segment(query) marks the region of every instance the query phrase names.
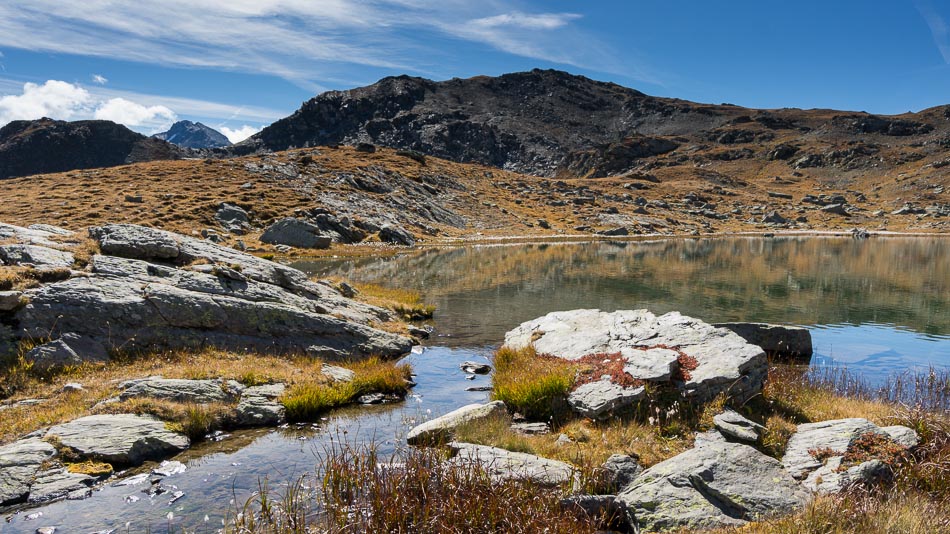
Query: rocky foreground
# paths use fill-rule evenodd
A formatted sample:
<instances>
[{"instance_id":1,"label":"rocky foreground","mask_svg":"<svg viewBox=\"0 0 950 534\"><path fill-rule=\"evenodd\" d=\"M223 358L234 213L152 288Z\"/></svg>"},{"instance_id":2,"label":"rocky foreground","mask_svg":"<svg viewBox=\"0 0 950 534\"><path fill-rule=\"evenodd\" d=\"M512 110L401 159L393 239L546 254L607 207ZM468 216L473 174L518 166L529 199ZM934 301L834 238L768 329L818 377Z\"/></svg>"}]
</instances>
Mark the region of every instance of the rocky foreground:
<instances>
[{"instance_id":1,"label":"rocky foreground","mask_svg":"<svg viewBox=\"0 0 950 534\"><path fill-rule=\"evenodd\" d=\"M600 468L617 493L609 495L574 494L563 501L564 506L586 514L613 516L610 528L624 532L706 529L742 525L768 517L789 514L804 508L816 495L838 493L855 484L879 481L889 478L888 454L918 446L919 438L913 429L901 426L880 427L861 417L797 425L781 457L773 458L760 450L764 426L727 407L713 418L713 428L695 435L693 448L644 469L634 457L616 453ZM554 313L523 324L506 334L506 344L514 348L531 345L537 352L575 362L619 357L624 377L613 372L574 388L565 401L579 416L602 419L629 415L638 403L648 401L646 389L671 388L680 392L684 401L701 406L721 394L742 401L762 391L768 365L764 349L753 342L767 346L772 356L811 356L811 341L805 329L750 323L727 323L717 327L674 312L658 317L646 310L620 311L578 310ZM530 480L543 485L560 485L579 490L580 470L572 464L494 447L451 441L457 428L507 414L508 409L501 400L484 405L469 405L415 427L406 437L410 444L421 446L447 443L454 456L449 463L481 466L494 479ZM515 423L511 428L521 433L546 432L547 423ZM572 443L568 436L562 435L558 442Z\"/></svg>"},{"instance_id":2,"label":"rocky foreground","mask_svg":"<svg viewBox=\"0 0 950 534\"><path fill-rule=\"evenodd\" d=\"M412 340L371 327L370 323L395 319L391 312L346 298L335 287L311 281L300 271L213 243L147 227L117 224L89 229L95 251L79 269L76 248L83 235L52 227L0 225L0 236L15 243L0 245L0 258L6 266L22 268L21 276L54 281L28 288L8 289L0 294L0 314L6 338L0 340L10 351L18 339L49 340L29 352L26 358L40 368L107 360L112 352L175 349L211 346L225 349L307 354L330 360L371 355L391 357L409 352Z\"/></svg>"}]
</instances>

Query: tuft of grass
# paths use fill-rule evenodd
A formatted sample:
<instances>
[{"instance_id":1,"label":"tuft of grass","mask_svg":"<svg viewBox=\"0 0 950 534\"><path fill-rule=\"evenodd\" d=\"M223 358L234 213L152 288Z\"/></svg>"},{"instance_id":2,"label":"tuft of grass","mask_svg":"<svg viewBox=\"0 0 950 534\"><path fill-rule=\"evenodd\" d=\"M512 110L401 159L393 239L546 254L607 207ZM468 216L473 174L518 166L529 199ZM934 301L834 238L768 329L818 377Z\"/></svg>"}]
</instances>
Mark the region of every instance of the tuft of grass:
<instances>
[{"instance_id":1,"label":"tuft of grass","mask_svg":"<svg viewBox=\"0 0 950 534\"><path fill-rule=\"evenodd\" d=\"M78 463L67 463L65 466L70 473L83 474L100 478L110 476L113 472L113 466L109 463L88 460Z\"/></svg>"},{"instance_id":2,"label":"tuft of grass","mask_svg":"<svg viewBox=\"0 0 950 534\"><path fill-rule=\"evenodd\" d=\"M411 367L407 365L398 365L394 362L373 357L363 361L344 363L343 366L353 370L356 375L353 381L328 383L324 380L319 381L307 380L294 384L281 400L286 410L287 419L291 421L311 421L330 409L352 403L360 396L369 393L379 393L403 396L409 391L408 380L411 374Z\"/></svg>"},{"instance_id":3,"label":"tuft of grass","mask_svg":"<svg viewBox=\"0 0 950 534\"><path fill-rule=\"evenodd\" d=\"M357 292L356 298L369 304L389 309L397 313L403 320L412 321L431 319L435 311L435 306L424 303L421 295L418 291L400 288L389 287L370 283L353 284Z\"/></svg>"},{"instance_id":4,"label":"tuft of grass","mask_svg":"<svg viewBox=\"0 0 950 534\"><path fill-rule=\"evenodd\" d=\"M494 354L493 399L504 401L509 408L531 420L542 421L565 419L569 411L566 399L575 382L576 366L565 360L547 355L539 355L531 345L517 350L504 346Z\"/></svg>"},{"instance_id":5,"label":"tuft of grass","mask_svg":"<svg viewBox=\"0 0 950 534\"><path fill-rule=\"evenodd\" d=\"M37 269L32 267L14 266L0 266L0 291L11 290L22 290L34 288L44 283L51 283L67 279L72 274L68 268L61 268Z\"/></svg>"}]
</instances>

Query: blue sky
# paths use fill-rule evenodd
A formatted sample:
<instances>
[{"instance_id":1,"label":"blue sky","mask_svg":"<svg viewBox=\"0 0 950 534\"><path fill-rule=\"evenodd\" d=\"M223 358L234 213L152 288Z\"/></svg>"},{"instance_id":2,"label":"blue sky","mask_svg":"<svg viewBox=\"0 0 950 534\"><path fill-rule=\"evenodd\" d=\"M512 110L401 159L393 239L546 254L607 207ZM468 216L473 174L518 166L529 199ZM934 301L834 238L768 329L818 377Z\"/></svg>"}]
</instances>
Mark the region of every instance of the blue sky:
<instances>
[{"instance_id":1,"label":"blue sky","mask_svg":"<svg viewBox=\"0 0 950 534\"><path fill-rule=\"evenodd\" d=\"M726 102L753 107L831 108L900 114L950 102L950 0L699 1L655 0L604 1L452 0L173 0L146 2L119 0L3 0L0 9L0 123L45 115L70 120L105 117L147 134L159 131L176 119L199 120L238 139L291 112L317 92L369 84L384 76L406 73L436 79L498 74L535 68L556 68L633 87L649 94L713 103Z\"/></svg>"}]
</instances>

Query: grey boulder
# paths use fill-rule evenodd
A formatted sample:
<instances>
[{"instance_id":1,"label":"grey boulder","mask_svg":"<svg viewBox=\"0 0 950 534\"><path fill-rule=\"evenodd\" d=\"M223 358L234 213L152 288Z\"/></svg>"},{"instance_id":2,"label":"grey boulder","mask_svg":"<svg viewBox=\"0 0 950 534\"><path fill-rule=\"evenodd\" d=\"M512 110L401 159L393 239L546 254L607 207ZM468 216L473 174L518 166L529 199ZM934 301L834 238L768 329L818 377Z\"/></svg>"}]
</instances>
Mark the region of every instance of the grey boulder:
<instances>
[{"instance_id":1,"label":"grey boulder","mask_svg":"<svg viewBox=\"0 0 950 534\"><path fill-rule=\"evenodd\" d=\"M575 412L593 419L603 419L642 400L645 396L645 390L644 386L636 387L626 387L616 384L607 378L584 384L578 387L568 395L567 402Z\"/></svg>"},{"instance_id":2,"label":"grey boulder","mask_svg":"<svg viewBox=\"0 0 950 534\"><path fill-rule=\"evenodd\" d=\"M673 384L687 396L703 403L723 392L740 401L749 398L761 390L767 371L767 357L760 347L751 344L729 330L714 327L702 321L673 312L658 317L647 310L621 310L612 313L586 309L552 313L522 324L505 335L505 344L513 349L531 345L539 352L573 360L592 354L619 352L629 364L625 367L634 379L656 379L657 364L670 359L656 358L657 354L642 350L675 347L696 362L696 368L681 374L685 380L673 380ZM638 367L649 371L642 376L632 375ZM650 364L645 365L638 362L637 357L649 357ZM679 361L673 364L680 371Z\"/></svg>"},{"instance_id":3,"label":"grey boulder","mask_svg":"<svg viewBox=\"0 0 950 534\"><path fill-rule=\"evenodd\" d=\"M23 501L28 497L34 478L45 462L53 458L56 454L55 448L48 443L36 438L28 438L0 447L0 501L0 505Z\"/></svg>"},{"instance_id":4,"label":"grey boulder","mask_svg":"<svg viewBox=\"0 0 950 534\"><path fill-rule=\"evenodd\" d=\"M105 346L95 339L69 332L62 334L60 338L43 344L33 348L24 356L27 361L32 362L34 367L41 370L79 365L89 362L104 362L109 360L110 356Z\"/></svg>"},{"instance_id":5,"label":"grey boulder","mask_svg":"<svg viewBox=\"0 0 950 534\"><path fill-rule=\"evenodd\" d=\"M21 303L22 292L18 291L0 291L0 312L5 311L11 311L19 307Z\"/></svg>"},{"instance_id":6,"label":"grey boulder","mask_svg":"<svg viewBox=\"0 0 950 534\"><path fill-rule=\"evenodd\" d=\"M525 453L514 452L494 447L465 443L452 442L448 445L456 455L448 461L450 465L476 467L484 471L494 481L515 480L527 480L538 484L552 486L577 483L577 473L575 468L569 464Z\"/></svg>"},{"instance_id":7,"label":"grey boulder","mask_svg":"<svg viewBox=\"0 0 950 534\"><path fill-rule=\"evenodd\" d=\"M761 434L765 429L763 426L748 419L731 409L727 409L713 418L715 427L725 436L735 440L754 443L758 441Z\"/></svg>"},{"instance_id":8,"label":"grey boulder","mask_svg":"<svg viewBox=\"0 0 950 534\"><path fill-rule=\"evenodd\" d=\"M275 426L283 423L286 418L286 409L278 400L285 392L285 384L269 384L265 385L248 387L244 392L235 410L235 419L237 424L241 426Z\"/></svg>"},{"instance_id":9,"label":"grey boulder","mask_svg":"<svg viewBox=\"0 0 950 534\"><path fill-rule=\"evenodd\" d=\"M23 265L27 264L43 268L70 268L74 262L74 257L72 253L42 246L13 244L0 246L0 264L13 265Z\"/></svg>"},{"instance_id":10,"label":"grey boulder","mask_svg":"<svg viewBox=\"0 0 950 534\"><path fill-rule=\"evenodd\" d=\"M505 414L506 407L503 401L494 401L486 404L472 404L464 406L446 414L416 426L409 431L406 437L407 442L411 445L420 445L437 444L449 440L455 429L464 424Z\"/></svg>"},{"instance_id":11,"label":"grey boulder","mask_svg":"<svg viewBox=\"0 0 950 534\"><path fill-rule=\"evenodd\" d=\"M878 426L863 418L849 418L844 419L824 421L815 423L800 424L787 443L782 462L791 475L800 479L805 478L809 473L823 466L822 462L814 457L810 451L818 449L828 449L839 452L843 455L851 443L866 433L884 433Z\"/></svg>"},{"instance_id":12,"label":"grey boulder","mask_svg":"<svg viewBox=\"0 0 950 534\"><path fill-rule=\"evenodd\" d=\"M612 454L604 463L600 468L606 476L606 481L614 490L621 491L630 485L643 470L637 458L629 455L621 454Z\"/></svg>"},{"instance_id":13,"label":"grey boulder","mask_svg":"<svg viewBox=\"0 0 950 534\"><path fill-rule=\"evenodd\" d=\"M163 422L151 417L128 414L86 416L51 428L46 433L47 438L55 437L65 446L73 450L81 456L123 466L132 466L139 465L147 460L160 459L188 448L190 443L186 436L169 431Z\"/></svg>"},{"instance_id":14,"label":"grey boulder","mask_svg":"<svg viewBox=\"0 0 950 534\"><path fill-rule=\"evenodd\" d=\"M813 348L811 335L808 329L801 327L762 323L730 322L728 323L714 323L713 326L730 330L752 344L761 347L765 352L787 358L810 358L813 353Z\"/></svg>"},{"instance_id":15,"label":"grey boulder","mask_svg":"<svg viewBox=\"0 0 950 534\"><path fill-rule=\"evenodd\" d=\"M38 473L30 488L28 503L37 504L63 498L75 491L86 489L94 482L96 478L83 474L70 472L64 467L55 467Z\"/></svg>"},{"instance_id":16,"label":"grey boulder","mask_svg":"<svg viewBox=\"0 0 950 534\"><path fill-rule=\"evenodd\" d=\"M302 219L292 218L285 218L274 223L266 228L259 240L265 243L302 248L321 249L329 248L332 241L332 237L324 235L319 227Z\"/></svg>"},{"instance_id":17,"label":"grey boulder","mask_svg":"<svg viewBox=\"0 0 950 534\"><path fill-rule=\"evenodd\" d=\"M789 514L809 503L810 494L773 459L746 445L737 443L711 443L701 447L695 448L657 464L644 471L618 496L633 512L641 528L648 531L675 529L704 529L742 525L748 522L775 515Z\"/></svg>"}]
</instances>

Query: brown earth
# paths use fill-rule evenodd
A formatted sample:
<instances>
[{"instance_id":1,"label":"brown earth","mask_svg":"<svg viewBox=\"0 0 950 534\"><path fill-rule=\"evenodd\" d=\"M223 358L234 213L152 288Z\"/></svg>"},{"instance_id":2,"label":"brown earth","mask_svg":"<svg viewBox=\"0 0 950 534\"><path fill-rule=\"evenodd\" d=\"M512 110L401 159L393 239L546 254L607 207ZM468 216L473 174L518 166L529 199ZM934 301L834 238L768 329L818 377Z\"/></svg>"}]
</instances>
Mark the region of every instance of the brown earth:
<instances>
[{"instance_id":1,"label":"brown earth","mask_svg":"<svg viewBox=\"0 0 950 534\"><path fill-rule=\"evenodd\" d=\"M227 201L248 210L253 228L246 236L224 235L225 243L240 240L261 252L272 248L256 241L265 225L288 216L310 217L320 211L349 219L401 225L425 244L514 237L594 236L596 231L623 229L630 235L651 234L686 235L744 232L847 231L857 227L878 231L938 233L950 231L950 174L926 158L887 167L886 171L844 171L828 168L794 170L786 162L743 159L670 166L659 164L680 150L652 158L656 168L609 177L560 179L529 176L474 164L461 164L429 157L423 163L384 147L371 154L348 147L321 147L226 159L155 161L116 167L31 176L1 181L0 221L20 225L47 223L74 229L110 222L130 222L191 234L207 229L225 232L213 219L217 208ZM825 212L818 205L801 202L804 195L843 195L848 215ZM775 211L786 223L763 223L763 217ZM908 204L920 213L892 214ZM379 241L372 235L364 243Z\"/></svg>"}]
</instances>

